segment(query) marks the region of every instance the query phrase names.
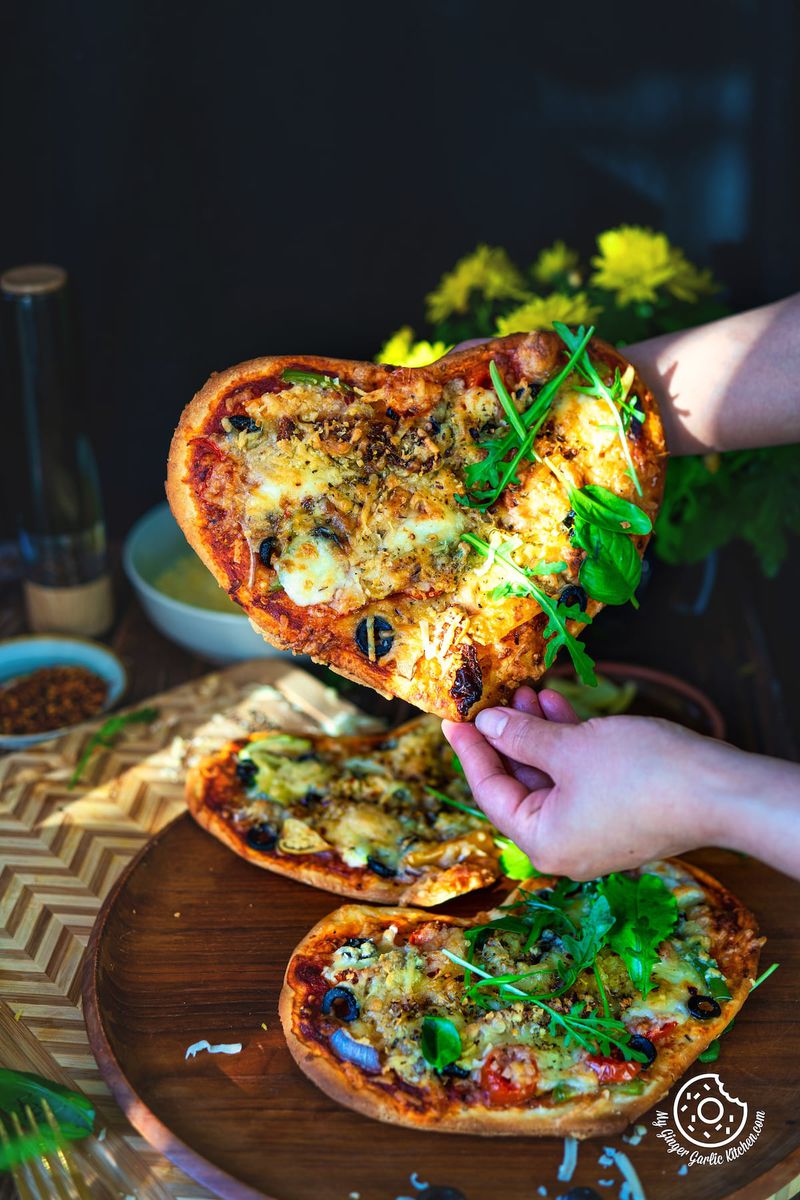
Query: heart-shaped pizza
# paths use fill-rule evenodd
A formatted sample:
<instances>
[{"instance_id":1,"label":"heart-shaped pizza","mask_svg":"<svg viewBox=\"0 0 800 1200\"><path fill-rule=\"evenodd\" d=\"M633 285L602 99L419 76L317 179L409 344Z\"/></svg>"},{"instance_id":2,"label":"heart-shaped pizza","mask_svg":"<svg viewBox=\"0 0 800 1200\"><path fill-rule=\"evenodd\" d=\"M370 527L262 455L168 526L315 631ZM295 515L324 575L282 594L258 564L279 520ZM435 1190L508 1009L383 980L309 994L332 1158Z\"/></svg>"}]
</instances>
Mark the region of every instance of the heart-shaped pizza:
<instances>
[{"instance_id":1,"label":"heart-shaped pizza","mask_svg":"<svg viewBox=\"0 0 800 1200\"><path fill-rule=\"evenodd\" d=\"M519 683L538 678L564 647L582 680L593 683L593 664L577 636L604 604L635 602L643 554L661 498L666 458L662 428L653 396L619 352L586 331L557 326L556 331L514 335L451 354L429 366L415 369L306 356L267 357L246 362L212 377L185 409L171 445L167 489L173 512L194 549L260 632L276 646L307 654L351 678L452 720L470 719L483 705L505 702Z\"/></svg>"}]
</instances>

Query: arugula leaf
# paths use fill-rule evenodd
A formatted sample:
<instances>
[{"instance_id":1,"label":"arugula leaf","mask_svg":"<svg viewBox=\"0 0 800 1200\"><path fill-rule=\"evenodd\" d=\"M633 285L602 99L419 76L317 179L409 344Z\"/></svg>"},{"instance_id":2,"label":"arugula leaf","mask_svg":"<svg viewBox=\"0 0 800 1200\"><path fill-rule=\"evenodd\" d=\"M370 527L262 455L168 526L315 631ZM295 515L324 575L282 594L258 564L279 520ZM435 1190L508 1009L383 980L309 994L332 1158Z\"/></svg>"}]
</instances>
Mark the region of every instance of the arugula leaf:
<instances>
[{"instance_id":1,"label":"arugula leaf","mask_svg":"<svg viewBox=\"0 0 800 1200\"><path fill-rule=\"evenodd\" d=\"M21 1162L54 1150L61 1141L78 1140L92 1133L95 1116L95 1109L86 1097L63 1086L34 1074L0 1068L0 1118L6 1130L7 1138L0 1138L0 1170L7 1170ZM30 1109L37 1127L36 1132L31 1132L25 1108ZM24 1132L15 1136L12 1119L16 1115ZM48 1107L52 1116L54 1128L48 1117Z\"/></svg>"},{"instance_id":2,"label":"arugula leaf","mask_svg":"<svg viewBox=\"0 0 800 1200\"><path fill-rule=\"evenodd\" d=\"M303 384L314 386L327 390L331 389L344 392L348 392L352 390L350 386L340 380L338 376L332 376L308 370L287 368L282 373L282 378L287 382Z\"/></svg>"},{"instance_id":3,"label":"arugula leaf","mask_svg":"<svg viewBox=\"0 0 800 1200\"><path fill-rule=\"evenodd\" d=\"M576 359L576 368L588 385L578 390L584 394L608 403L612 411L621 446L627 465L627 472L632 480L638 494L642 495L642 490L632 459L627 437L627 429L632 415L636 415L641 420L638 410L627 399L634 376L634 372L632 368L621 377L617 368L611 388L603 382L584 347ZM578 345L578 336L560 322L554 322L554 328L568 347L574 350ZM627 414L627 423L623 418L622 414Z\"/></svg>"},{"instance_id":4,"label":"arugula leaf","mask_svg":"<svg viewBox=\"0 0 800 1200\"><path fill-rule=\"evenodd\" d=\"M489 365L490 377L496 393L506 414L509 424L521 442L525 439L527 430L510 396L493 358Z\"/></svg>"},{"instance_id":5,"label":"arugula leaf","mask_svg":"<svg viewBox=\"0 0 800 1200\"><path fill-rule=\"evenodd\" d=\"M601 894L597 894L581 924L580 933L576 936L567 933L561 934L561 941L567 956L559 959L559 972L562 984L558 994L567 990L573 985L584 970L592 967L606 940L606 935L614 923L615 919L607 898Z\"/></svg>"},{"instance_id":6,"label":"arugula leaf","mask_svg":"<svg viewBox=\"0 0 800 1200\"><path fill-rule=\"evenodd\" d=\"M428 793L441 802L453 807L483 821L488 821L486 815L478 809L463 802L452 798L446 794L427 785L425 789Z\"/></svg>"},{"instance_id":7,"label":"arugula leaf","mask_svg":"<svg viewBox=\"0 0 800 1200\"><path fill-rule=\"evenodd\" d=\"M113 745L119 732L129 724L138 723L149 723L158 716L159 710L151 707L147 707L109 718L90 738L83 753L79 759L67 785L69 791L75 787L94 752L98 747L103 746L109 747Z\"/></svg>"},{"instance_id":8,"label":"arugula leaf","mask_svg":"<svg viewBox=\"0 0 800 1200\"><path fill-rule=\"evenodd\" d=\"M754 982L750 990L751 992L760 986L779 968L780 964L776 962L771 964Z\"/></svg>"},{"instance_id":9,"label":"arugula leaf","mask_svg":"<svg viewBox=\"0 0 800 1200\"><path fill-rule=\"evenodd\" d=\"M631 1033L621 1020L599 1015L583 1014L585 1002L575 1003L568 1014L563 1014L552 1008L536 996L531 1000L550 1014L549 1032L554 1037L561 1028L564 1033L564 1042L567 1047L574 1043L591 1053L609 1056L613 1047L619 1050L626 1061L647 1062L646 1055L630 1046Z\"/></svg>"},{"instance_id":10,"label":"arugula leaf","mask_svg":"<svg viewBox=\"0 0 800 1200\"><path fill-rule=\"evenodd\" d=\"M650 533L652 529L652 522L649 516L642 508L619 496L602 486L589 484L579 489L572 489L569 494L570 504L576 516L586 522L613 532L640 535Z\"/></svg>"},{"instance_id":11,"label":"arugula leaf","mask_svg":"<svg viewBox=\"0 0 800 1200\"><path fill-rule=\"evenodd\" d=\"M566 363L542 388L526 412L518 415L526 432L523 439L515 426L503 437L479 443L479 448L487 451L484 459L467 465L464 473L466 494L455 497L459 503L484 511L494 503L507 485L519 482L516 471L521 460L527 456L535 458L532 448L535 437L548 416L556 391L573 370L575 365L594 333L594 326L585 331L581 325L576 334L577 342L569 347L570 353ZM499 391L498 398L505 411L510 414ZM515 450L513 458L507 463L505 458Z\"/></svg>"},{"instance_id":12,"label":"arugula leaf","mask_svg":"<svg viewBox=\"0 0 800 1200\"><path fill-rule=\"evenodd\" d=\"M531 577L534 573L532 569L522 567L512 559L508 550L502 546L492 549L488 543L474 534L467 532L462 535L462 540L485 557L492 555L515 575L515 583L507 582L492 590L491 594L494 599L510 595L531 597L537 601L548 619L544 631L544 637L548 639L545 652L545 667L551 666L559 649L564 646L569 654L576 672L581 681L592 686L596 685L593 661L579 640L567 629L566 621L570 619L589 625L592 619L576 605L568 606L561 604L558 599L551 597L534 583Z\"/></svg>"},{"instance_id":13,"label":"arugula leaf","mask_svg":"<svg viewBox=\"0 0 800 1200\"><path fill-rule=\"evenodd\" d=\"M635 592L640 582L642 569L641 560L631 538L620 532L611 532L607 528L580 520L576 517L573 529L573 542L588 552L579 569L579 581L592 598L606 604L623 604L629 601L638 609Z\"/></svg>"},{"instance_id":14,"label":"arugula leaf","mask_svg":"<svg viewBox=\"0 0 800 1200\"><path fill-rule=\"evenodd\" d=\"M425 1061L436 1070L440 1070L457 1061L462 1052L462 1041L458 1030L450 1019L434 1016L426 1016L423 1020L421 1030L421 1052Z\"/></svg>"},{"instance_id":15,"label":"arugula leaf","mask_svg":"<svg viewBox=\"0 0 800 1200\"><path fill-rule=\"evenodd\" d=\"M658 960L658 946L672 934L678 919L677 903L674 896L658 876L645 873L634 879L616 872L598 882L598 890L607 899L615 920L607 935L607 944L624 962L633 985L645 998L653 988L652 971Z\"/></svg>"}]
</instances>

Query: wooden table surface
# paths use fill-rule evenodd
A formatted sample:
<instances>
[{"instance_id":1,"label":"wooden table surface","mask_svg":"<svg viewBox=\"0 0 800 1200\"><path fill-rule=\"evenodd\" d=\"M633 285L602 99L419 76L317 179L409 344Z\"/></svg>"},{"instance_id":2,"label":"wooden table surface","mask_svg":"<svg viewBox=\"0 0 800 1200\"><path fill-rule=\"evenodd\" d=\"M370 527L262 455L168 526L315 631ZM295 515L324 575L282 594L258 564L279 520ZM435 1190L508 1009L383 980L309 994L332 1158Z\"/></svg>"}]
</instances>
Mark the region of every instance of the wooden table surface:
<instances>
[{"instance_id":1,"label":"wooden table surface","mask_svg":"<svg viewBox=\"0 0 800 1200\"><path fill-rule=\"evenodd\" d=\"M791 628L794 595L800 574L797 547L777 580L764 581L747 547L730 547L709 563L680 568L668 567L656 559L638 613L630 608L605 611L586 640L594 657L644 665L675 673L706 692L724 714L728 740L747 749L786 758L800 758L797 715L800 710L800 656L797 638ZM208 673L209 662L166 641L152 627L122 580L117 584L117 621L107 640L124 661L130 677L125 704L135 704L156 693ZM7 584L0 591L0 638L26 633L18 588ZM397 720L401 706L343 682L346 694L370 712ZM176 1177L171 1188L173 1196L203 1196L188 1180L185 1189ZM781 1200L797 1195L797 1183L782 1191ZM0 1184L0 1200L14 1193ZM4 850L0 833L0 861Z\"/></svg>"}]
</instances>

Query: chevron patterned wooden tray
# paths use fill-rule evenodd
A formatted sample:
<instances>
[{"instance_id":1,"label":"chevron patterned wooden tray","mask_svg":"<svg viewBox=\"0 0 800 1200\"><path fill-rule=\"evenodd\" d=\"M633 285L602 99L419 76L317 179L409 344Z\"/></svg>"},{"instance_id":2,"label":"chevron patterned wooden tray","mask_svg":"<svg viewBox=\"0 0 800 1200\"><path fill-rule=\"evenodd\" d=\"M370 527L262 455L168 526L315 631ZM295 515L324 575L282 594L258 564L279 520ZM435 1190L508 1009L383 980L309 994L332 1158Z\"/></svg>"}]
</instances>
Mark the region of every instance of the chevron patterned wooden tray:
<instances>
[{"instance_id":1,"label":"chevron patterned wooden tray","mask_svg":"<svg viewBox=\"0 0 800 1200\"><path fill-rule=\"evenodd\" d=\"M160 714L151 725L129 725L113 748L96 752L79 786L69 791L68 780L95 724L86 724L62 739L0 759L0 1061L5 1066L36 1072L76 1087L91 1097L130 1177L137 1181L137 1196L169 1195L187 1200L207 1200L211 1196L150 1147L129 1127L104 1084L88 1044L81 1009L81 968L88 937L100 905L123 869L149 838L183 810L183 775L188 761L241 731L272 726L337 733L355 721L360 729L376 725L311 676L282 660L266 660L229 668L156 697L152 702Z\"/></svg>"}]
</instances>

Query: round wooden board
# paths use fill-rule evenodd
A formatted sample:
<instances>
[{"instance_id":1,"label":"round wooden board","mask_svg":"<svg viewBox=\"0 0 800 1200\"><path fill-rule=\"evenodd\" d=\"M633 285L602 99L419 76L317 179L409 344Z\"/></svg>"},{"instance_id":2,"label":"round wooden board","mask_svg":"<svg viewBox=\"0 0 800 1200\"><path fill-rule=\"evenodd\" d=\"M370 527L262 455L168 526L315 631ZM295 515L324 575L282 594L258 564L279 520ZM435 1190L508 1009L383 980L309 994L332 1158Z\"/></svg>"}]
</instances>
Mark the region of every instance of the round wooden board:
<instances>
[{"instance_id":1,"label":"round wooden board","mask_svg":"<svg viewBox=\"0 0 800 1200\"><path fill-rule=\"evenodd\" d=\"M107 900L92 934L84 984L84 1007L91 1044L102 1072L125 1114L142 1135L190 1175L225 1198L268 1197L272 1200L394 1200L408 1196L418 1200L537 1200L539 1186L552 1198L581 1183L612 1199L619 1197L620 1171L597 1163L604 1147L595 1141L581 1143L571 1185L556 1180L565 1145L561 1139L494 1139L415 1132L371 1121L331 1102L299 1072L285 1046L276 1009L285 967L292 949L312 924L340 903L337 898L254 867L235 856L183 815L158 834L133 861ZM764 1200L800 1173L798 994L800 990L800 886L756 862L719 850L693 856L753 908L768 939L761 966L777 960L782 967L750 1001L725 1040L718 1063L693 1066L688 1076L717 1071L728 1092L749 1104L748 1130L758 1109L766 1113L762 1131L750 1150L729 1164L691 1166L683 1177L677 1173L684 1160L669 1152L651 1124L655 1111L643 1118L648 1134L634 1147L615 1137L609 1143L629 1154L650 1200L715 1200L719 1197ZM243 1043L236 1056L200 1054L186 1062L186 1048L203 1038L212 1043ZM458 902L455 911L474 912L493 903L485 892ZM598 1187L598 1180L614 1179L614 1186ZM660 1108L672 1111L672 1095Z\"/></svg>"}]
</instances>

